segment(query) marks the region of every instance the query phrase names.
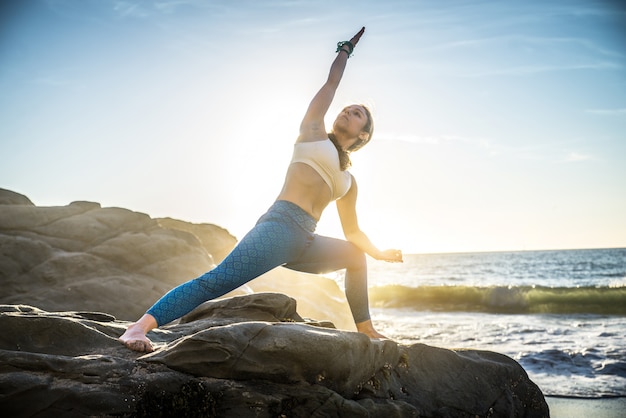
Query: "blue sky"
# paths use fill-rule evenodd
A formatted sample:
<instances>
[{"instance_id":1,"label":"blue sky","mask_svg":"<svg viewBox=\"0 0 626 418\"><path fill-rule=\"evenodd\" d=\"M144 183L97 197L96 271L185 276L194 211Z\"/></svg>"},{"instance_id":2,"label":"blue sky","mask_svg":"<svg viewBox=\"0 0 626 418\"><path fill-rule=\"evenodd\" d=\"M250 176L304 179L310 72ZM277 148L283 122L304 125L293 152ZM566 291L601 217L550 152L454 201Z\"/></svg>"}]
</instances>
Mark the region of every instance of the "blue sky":
<instances>
[{"instance_id":1,"label":"blue sky","mask_svg":"<svg viewBox=\"0 0 626 418\"><path fill-rule=\"evenodd\" d=\"M328 119L347 103L366 103L374 109L375 127L374 141L353 156L353 172L359 183L360 225L379 246L400 247L409 252L516 250L626 246L626 9L619 2L587 1L198 1L27 0L2 2L0 27L0 186L25 194L40 206L65 205L74 200L89 200L165 217L220 224L240 238L278 195L301 118L311 98L325 80L337 41L347 39L364 24L368 29L350 61ZM340 236L338 221L331 204L320 222L319 233Z\"/></svg>"}]
</instances>

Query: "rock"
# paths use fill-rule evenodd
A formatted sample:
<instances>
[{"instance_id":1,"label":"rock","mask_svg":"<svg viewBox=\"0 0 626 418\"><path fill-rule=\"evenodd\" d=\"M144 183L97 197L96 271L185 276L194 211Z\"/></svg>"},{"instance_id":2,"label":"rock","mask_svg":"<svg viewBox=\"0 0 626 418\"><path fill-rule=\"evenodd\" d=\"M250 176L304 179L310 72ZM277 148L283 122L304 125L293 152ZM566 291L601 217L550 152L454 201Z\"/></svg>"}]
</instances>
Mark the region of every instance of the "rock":
<instances>
[{"instance_id":1,"label":"rock","mask_svg":"<svg viewBox=\"0 0 626 418\"><path fill-rule=\"evenodd\" d=\"M49 311L82 310L103 311L125 320L136 320L151 305L170 289L205 272L226 256L236 243L236 239L225 229L209 224L194 224L169 218L152 219L148 215L120 208L102 208L99 203L79 201L60 207L36 207L26 196L0 188L0 281L0 304L30 304ZM332 319L340 329L355 330L344 294L333 280L279 268L226 295L230 296L262 291L280 291L298 299L302 315L324 319Z\"/></svg>"},{"instance_id":2,"label":"rock","mask_svg":"<svg viewBox=\"0 0 626 418\"><path fill-rule=\"evenodd\" d=\"M188 232L196 236L207 251L213 258L216 263L220 262L228 255L235 245L237 241L227 230L216 225L204 223L200 224L195 224L170 218L159 218L157 221L161 227Z\"/></svg>"},{"instance_id":3,"label":"rock","mask_svg":"<svg viewBox=\"0 0 626 418\"><path fill-rule=\"evenodd\" d=\"M21 194L8 190L0 188L0 205L26 205L35 206L29 198Z\"/></svg>"},{"instance_id":4,"label":"rock","mask_svg":"<svg viewBox=\"0 0 626 418\"><path fill-rule=\"evenodd\" d=\"M124 319L135 319L168 290L180 283L198 276L213 267L214 261L210 252L216 246L221 257L229 244L233 246L236 240L224 229L206 224L197 228L207 236L214 236L219 245L210 244L205 238L206 247L197 236L180 228L165 227L147 215L119 208L103 208L96 202L75 202L63 207L36 207L24 196L5 190L0 190L0 231L0 275L3 285L0 291L0 303L21 304L33 304L47 310L65 310L72 309L105 311ZM188 224L188 229L193 230L195 226Z\"/></svg>"},{"instance_id":5,"label":"rock","mask_svg":"<svg viewBox=\"0 0 626 418\"><path fill-rule=\"evenodd\" d=\"M345 296L332 279L276 268L219 300L205 303L181 319L148 334L158 350L145 356L128 350L117 340L131 321L136 319L156 300L173 287L208 270L232 248L236 241L226 230L210 224L192 224L167 218L157 219L122 208L102 208L99 203L79 201L60 207L37 207L25 196L0 188L0 281L0 393L0 409L5 416L93 416L342 417L544 417L549 415L543 395L515 360L492 352L469 350L448 350L421 345L403 346L390 341L371 340L355 331Z\"/></svg>"},{"instance_id":6,"label":"rock","mask_svg":"<svg viewBox=\"0 0 626 418\"><path fill-rule=\"evenodd\" d=\"M126 416L307 417L311 416L362 417L548 417L549 412L542 394L517 362L501 354L471 350L449 350L421 345L405 346L389 341L372 340L359 333L321 327L318 323L302 320L296 311L296 300L280 294L254 294L205 303L179 322L149 333L159 350L144 356L127 350L116 340L127 324L97 312L49 312L23 305L0 306L0 409L9 416L101 416L119 415Z\"/></svg>"}]
</instances>

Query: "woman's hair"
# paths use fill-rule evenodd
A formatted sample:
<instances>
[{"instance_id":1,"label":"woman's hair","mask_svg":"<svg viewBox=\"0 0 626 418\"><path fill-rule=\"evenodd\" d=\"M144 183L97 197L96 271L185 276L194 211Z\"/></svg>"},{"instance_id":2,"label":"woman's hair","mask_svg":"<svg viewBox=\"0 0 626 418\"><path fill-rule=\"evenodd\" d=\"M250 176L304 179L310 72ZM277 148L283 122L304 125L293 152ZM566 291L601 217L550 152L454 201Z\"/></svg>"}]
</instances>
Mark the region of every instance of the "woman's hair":
<instances>
[{"instance_id":1,"label":"woman's hair","mask_svg":"<svg viewBox=\"0 0 626 418\"><path fill-rule=\"evenodd\" d=\"M374 127L372 115L368 107L364 105L359 105L365 110L367 121L362 130L369 134L366 140L359 139L345 151L339 145L334 134L330 133L328 134L329 138L336 148L339 156L341 170L344 171L351 166L350 153L359 150L371 140L373 133Z\"/></svg>"}]
</instances>

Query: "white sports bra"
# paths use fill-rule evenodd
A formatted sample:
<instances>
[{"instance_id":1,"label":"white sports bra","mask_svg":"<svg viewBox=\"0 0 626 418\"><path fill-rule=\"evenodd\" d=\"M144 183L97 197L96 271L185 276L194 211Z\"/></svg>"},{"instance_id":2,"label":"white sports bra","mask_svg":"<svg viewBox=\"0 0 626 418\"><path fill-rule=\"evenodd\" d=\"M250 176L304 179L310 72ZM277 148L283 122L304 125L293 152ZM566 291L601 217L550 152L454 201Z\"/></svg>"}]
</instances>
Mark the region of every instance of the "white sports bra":
<instances>
[{"instance_id":1,"label":"white sports bra","mask_svg":"<svg viewBox=\"0 0 626 418\"><path fill-rule=\"evenodd\" d=\"M337 150L335 146L330 139L319 141L295 143L291 163L297 162L306 164L313 168L322 178L330 188L332 200L336 200L344 196L350 188L351 184L351 174L347 171L341 171L339 158Z\"/></svg>"}]
</instances>

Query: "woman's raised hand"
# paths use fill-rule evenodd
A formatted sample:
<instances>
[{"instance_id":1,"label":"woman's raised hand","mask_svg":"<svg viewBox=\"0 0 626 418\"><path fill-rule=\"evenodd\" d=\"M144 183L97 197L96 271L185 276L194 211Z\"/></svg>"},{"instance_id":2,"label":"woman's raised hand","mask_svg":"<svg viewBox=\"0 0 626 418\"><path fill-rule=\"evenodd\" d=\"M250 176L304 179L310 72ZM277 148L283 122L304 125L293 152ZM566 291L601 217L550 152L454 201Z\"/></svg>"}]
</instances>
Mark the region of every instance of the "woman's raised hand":
<instances>
[{"instance_id":1,"label":"woman's raised hand","mask_svg":"<svg viewBox=\"0 0 626 418\"><path fill-rule=\"evenodd\" d=\"M354 35L350 41L350 42L355 48L365 30L365 27L362 27L358 33Z\"/></svg>"}]
</instances>

